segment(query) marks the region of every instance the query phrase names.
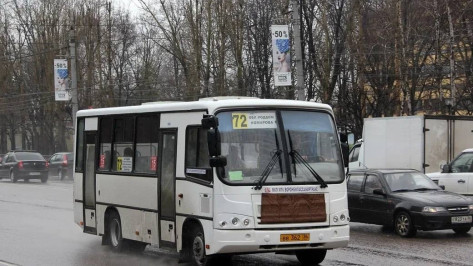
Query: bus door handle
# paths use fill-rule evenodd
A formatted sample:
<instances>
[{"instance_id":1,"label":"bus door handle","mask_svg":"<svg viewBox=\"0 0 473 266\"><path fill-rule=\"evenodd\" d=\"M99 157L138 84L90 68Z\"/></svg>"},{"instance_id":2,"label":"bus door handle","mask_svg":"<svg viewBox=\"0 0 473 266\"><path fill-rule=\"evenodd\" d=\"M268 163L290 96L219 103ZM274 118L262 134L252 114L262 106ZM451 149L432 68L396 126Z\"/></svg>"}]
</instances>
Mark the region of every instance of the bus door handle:
<instances>
[{"instance_id":1,"label":"bus door handle","mask_svg":"<svg viewBox=\"0 0 473 266\"><path fill-rule=\"evenodd\" d=\"M465 183L466 181L462 179L460 179L456 182L461 183Z\"/></svg>"}]
</instances>

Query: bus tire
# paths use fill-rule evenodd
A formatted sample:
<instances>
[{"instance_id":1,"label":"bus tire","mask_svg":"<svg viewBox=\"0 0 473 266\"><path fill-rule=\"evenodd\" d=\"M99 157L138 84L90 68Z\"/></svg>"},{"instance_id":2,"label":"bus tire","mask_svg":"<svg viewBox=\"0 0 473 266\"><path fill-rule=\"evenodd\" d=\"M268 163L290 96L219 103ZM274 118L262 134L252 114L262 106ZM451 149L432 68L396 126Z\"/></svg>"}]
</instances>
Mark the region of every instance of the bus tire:
<instances>
[{"instance_id":1,"label":"bus tire","mask_svg":"<svg viewBox=\"0 0 473 266\"><path fill-rule=\"evenodd\" d=\"M125 241L122 236L122 230L120 217L117 212L111 212L109 217L108 220L109 221L108 228L108 232L109 242L111 246L114 251L118 252L122 251L125 245Z\"/></svg>"},{"instance_id":2,"label":"bus tire","mask_svg":"<svg viewBox=\"0 0 473 266\"><path fill-rule=\"evenodd\" d=\"M309 249L305 250L297 250L296 252L296 256L299 261L302 265L319 265L325 258L327 251L326 249Z\"/></svg>"},{"instance_id":3,"label":"bus tire","mask_svg":"<svg viewBox=\"0 0 473 266\"><path fill-rule=\"evenodd\" d=\"M189 245L191 257L192 264L196 266L204 266L209 265L209 261L205 251L205 240L203 232L201 228L196 226L195 226L192 231L192 235L190 245Z\"/></svg>"}]
</instances>

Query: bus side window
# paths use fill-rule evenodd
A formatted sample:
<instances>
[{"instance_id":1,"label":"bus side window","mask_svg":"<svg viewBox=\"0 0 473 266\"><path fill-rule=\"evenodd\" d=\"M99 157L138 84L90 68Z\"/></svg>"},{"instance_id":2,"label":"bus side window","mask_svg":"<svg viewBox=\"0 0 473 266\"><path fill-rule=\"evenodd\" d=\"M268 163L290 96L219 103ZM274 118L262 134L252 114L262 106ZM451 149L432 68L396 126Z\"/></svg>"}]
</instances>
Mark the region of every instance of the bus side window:
<instances>
[{"instance_id":1,"label":"bus side window","mask_svg":"<svg viewBox=\"0 0 473 266\"><path fill-rule=\"evenodd\" d=\"M111 159L112 161L111 154L112 156L111 150L112 138L113 122L111 118L102 118L100 122L100 134L99 138L100 144L99 142L100 154L98 168L99 171L110 171Z\"/></svg>"},{"instance_id":2,"label":"bus side window","mask_svg":"<svg viewBox=\"0 0 473 266\"><path fill-rule=\"evenodd\" d=\"M135 173L146 173L151 174L156 173L157 167L158 136L159 124L159 118L157 114L152 116L147 116L137 117L136 128L136 140L135 163Z\"/></svg>"},{"instance_id":3,"label":"bus side window","mask_svg":"<svg viewBox=\"0 0 473 266\"><path fill-rule=\"evenodd\" d=\"M207 131L199 126L188 126L186 133L186 157L185 161L186 175L191 177L196 178L210 182L212 181L212 170L209 165L209 155L207 139Z\"/></svg>"},{"instance_id":4,"label":"bus side window","mask_svg":"<svg viewBox=\"0 0 473 266\"><path fill-rule=\"evenodd\" d=\"M113 149L114 155L115 155L112 159L112 170L119 172L132 172L133 160L134 155L132 151L133 146L134 118L132 117L122 117L120 118L116 118L114 122ZM131 150L130 154L126 154L124 153L129 150Z\"/></svg>"}]
</instances>

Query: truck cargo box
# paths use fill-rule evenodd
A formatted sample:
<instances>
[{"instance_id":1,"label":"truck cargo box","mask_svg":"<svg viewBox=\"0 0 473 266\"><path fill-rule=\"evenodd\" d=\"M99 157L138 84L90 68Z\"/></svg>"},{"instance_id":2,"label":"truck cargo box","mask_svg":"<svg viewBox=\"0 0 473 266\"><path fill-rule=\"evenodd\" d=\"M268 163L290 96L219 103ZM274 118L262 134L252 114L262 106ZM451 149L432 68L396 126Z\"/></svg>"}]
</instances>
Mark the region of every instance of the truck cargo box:
<instances>
[{"instance_id":1,"label":"truck cargo box","mask_svg":"<svg viewBox=\"0 0 473 266\"><path fill-rule=\"evenodd\" d=\"M425 173L438 172L440 165L451 161L456 154L465 149L473 147L473 117L469 116L410 116L375 118L364 118L363 139L362 143L355 146L359 149L358 151L352 150L350 156L350 169L363 168L409 168L418 170ZM356 152L358 152L357 159L352 155Z\"/></svg>"}]
</instances>

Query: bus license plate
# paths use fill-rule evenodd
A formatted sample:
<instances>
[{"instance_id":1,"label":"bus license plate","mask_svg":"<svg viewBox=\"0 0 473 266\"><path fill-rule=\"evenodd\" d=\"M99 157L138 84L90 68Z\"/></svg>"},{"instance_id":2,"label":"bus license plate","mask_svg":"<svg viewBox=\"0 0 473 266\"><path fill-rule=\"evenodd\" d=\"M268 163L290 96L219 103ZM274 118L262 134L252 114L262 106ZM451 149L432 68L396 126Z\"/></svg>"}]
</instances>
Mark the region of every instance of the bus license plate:
<instances>
[{"instance_id":1,"label":"bus license plate","mask_svg":"<svg viewBox=\"0 0 473 266\"><path fill-rule=\"evenodd\" d=\"M472 223L472 216L459 216L457 217L451 217L451 220L452 224L457 223Z\"/></svg>"},{"instance_id":2,"label":"bus license plate","mask_svg":"<svg viewBox=\"0 0 473 266\"><path fill-rule=\"evenodd\" d=\"M310 234L306 233L302 234L281 234L280 237L280 242L285 242L302 241L309 241L310 239Z\"/></svg>"}]
</instances>

